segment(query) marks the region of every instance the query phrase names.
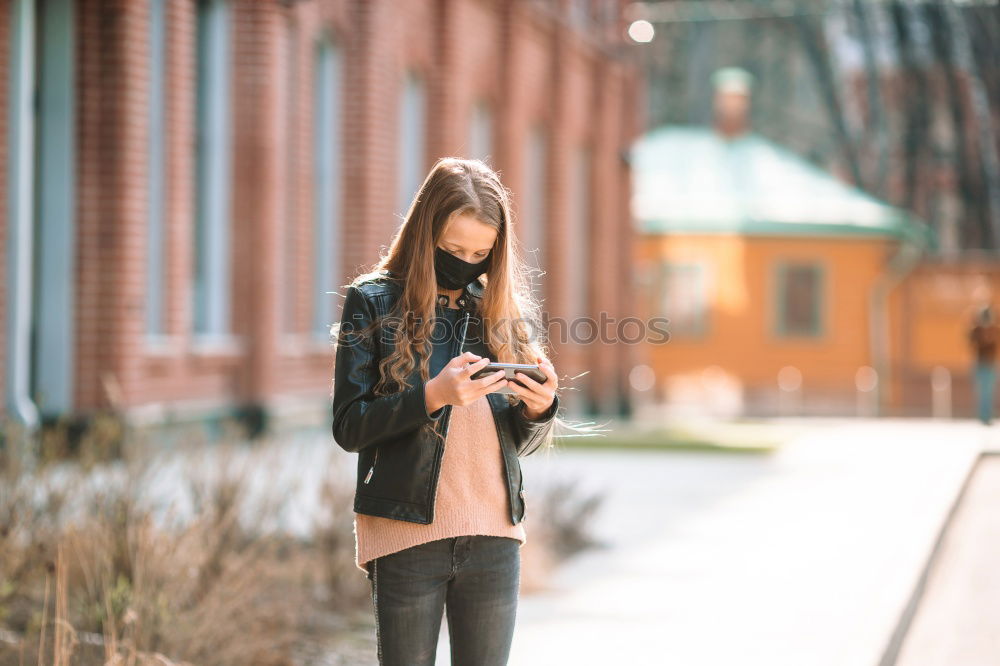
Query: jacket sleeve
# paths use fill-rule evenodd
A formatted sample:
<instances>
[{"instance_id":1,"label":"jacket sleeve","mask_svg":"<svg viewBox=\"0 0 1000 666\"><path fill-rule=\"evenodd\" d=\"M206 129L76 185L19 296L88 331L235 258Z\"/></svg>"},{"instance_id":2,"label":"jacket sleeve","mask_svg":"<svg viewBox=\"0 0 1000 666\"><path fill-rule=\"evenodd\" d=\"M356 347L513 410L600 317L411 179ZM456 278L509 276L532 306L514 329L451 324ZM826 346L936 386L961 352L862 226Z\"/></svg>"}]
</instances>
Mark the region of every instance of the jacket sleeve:
<instances>
[{"instance_id":1,"label":"jacket sleeve","mask_svg":"<svg viewBox=\"0 0 1000 666\"><path fill-rule=\"evenodd\" d=\"M556 393L550 406L538 419L528 419L524 412L526 406L524 402L519 403L511 409L514 431L517 437L517 456L523 457L531 454L538 450L549 437L555 422L555 417L559 407L559 397Z\"/></svg>"},{"instance_id":2,"label":"jacket sleeve","mask_svg":"<svg viewBox=\"0 0 1000 666\"><path fill-rule=\"evenodd\" d=\"M387 396L375 396L373 390L378 378L378 361L374 333L362 334L373 324L372 306L358 287L351 285L347 291L337 338L332 409L333 415L332 431L334 439L340 447L349 452L356 452L392 439L439 419L444 414L444 406L431 415L426 411L425 382L419 379L409 388Z\"/></svg>"}]
</instances>

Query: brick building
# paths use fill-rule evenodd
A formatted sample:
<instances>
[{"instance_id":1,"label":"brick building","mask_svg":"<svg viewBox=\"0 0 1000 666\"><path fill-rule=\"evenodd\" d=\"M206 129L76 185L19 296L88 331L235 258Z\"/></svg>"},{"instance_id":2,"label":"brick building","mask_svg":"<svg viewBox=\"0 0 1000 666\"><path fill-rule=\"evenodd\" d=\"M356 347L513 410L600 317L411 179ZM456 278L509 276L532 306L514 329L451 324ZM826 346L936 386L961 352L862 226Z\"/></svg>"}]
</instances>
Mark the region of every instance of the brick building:
<instances>
[{"instance_id":1,"label":"brick building","mask_svg":"<svg viewBox=\"0 0 1000 666\"><path fill-rule=\"evenodd\" d=\"M485 158L514 193L519 235L528 248L538 248L546 310L552 317L631 313L628 145L641 131L641 78L624 35L623 1L371 0L12 0L0 4L0 216L0 254L5 268L0 300L0 401L8 415L24 421L116 406L139 422L194 417L248 407L255 414L327 413L332 365L328 326L339 319L341 286L386 247L423 176L439 155ZM635 346L554 343L554 363L565 378L589 370L565 396L570 412L615 412L622 407Z\"/></svg>"}]
</instances>

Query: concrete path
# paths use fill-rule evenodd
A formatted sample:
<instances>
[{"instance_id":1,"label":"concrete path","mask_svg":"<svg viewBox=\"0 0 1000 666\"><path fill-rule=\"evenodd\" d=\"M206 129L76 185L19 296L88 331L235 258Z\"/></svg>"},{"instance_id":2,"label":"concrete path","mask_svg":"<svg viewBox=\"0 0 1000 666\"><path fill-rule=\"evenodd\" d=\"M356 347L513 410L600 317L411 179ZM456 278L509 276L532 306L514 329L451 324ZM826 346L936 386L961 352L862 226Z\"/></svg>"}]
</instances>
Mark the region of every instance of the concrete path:
<instances>
[{"instance_id":1,"label":"concrete path","mask_svg":"<svg viewBox=\"0 0 1000 666\"><path fill-rule=\"evenodd\" d=\"M921 574L929 551L984 441L984 429L976 423L902 420L809 421L813 428L770 456L610 451L564 451L548 458L533 455L525 460L526 488L538 488L556 479L580 477L587 488L607 490L608 498L596 521L609 547L581 555L558 570L549 592L521 597L511 666L602 664L705 666L876 666ZM447 626L444 622L437 664L449 664Z\"/></svg>"},{"instance_id":2,"label":"concrete path","mask_svg":"<svg viewBox=\"0 0 1000 666\"><path fill-rule=\"evenodd\" d=\"M896 662L896 666L994 666L1000 662L1000 456L987 456L979 463L945 536L928 576L926 587Z\"/></svg>"},{"instance_id":3,"label":"concrete path","mask_svg":"<svg viewBox=\"0 0 1000 666\"><path fill-rule=\"evenodd\" d=\"M523 459L529 511L526 527L531 539L531 498L554 481L579 479L586 491L603 491L607 496L595 524L607 547L586 552L558 569L547 592L522 596L510 666L601 664L711 666L876 666L916 586L935 540L978 454L984 449L1000 450L1000 428L986 428L976 423L920 420L808 420L783 422L801 434L771 455L684 452L568 450ZM240 451L235 457L251 465L254 490L265 496L278 487L290 501L279 521L284 528L305 533L319 510L316 489L325 474L342 475L347 488L354 477L354 457L335 450L327 438L306 434L274 447L272 464L260 465L259 452ZM925 652L928 636L955 631L960 620L978 654L996 655L986 633L996 625L973 621L990 589L953 577L971 565L989 567L988 553L963 551L951 556L953 578L928 591L926 619L916 618L904 656ZM184 503L182 463L168 454L169 463L152 478L148 492ZM900 662L900 666L976 665L1000 661L962 661L961 642L937 644L939 661ZM443 621L437 664L449 664L447 623ZM980 516L972 533L991 530ZM332 464L317 464L333 452ZM220 466L204 463L206 473ZM980 506L997 506L995 497Z\"/></svg>"}]
</instances>

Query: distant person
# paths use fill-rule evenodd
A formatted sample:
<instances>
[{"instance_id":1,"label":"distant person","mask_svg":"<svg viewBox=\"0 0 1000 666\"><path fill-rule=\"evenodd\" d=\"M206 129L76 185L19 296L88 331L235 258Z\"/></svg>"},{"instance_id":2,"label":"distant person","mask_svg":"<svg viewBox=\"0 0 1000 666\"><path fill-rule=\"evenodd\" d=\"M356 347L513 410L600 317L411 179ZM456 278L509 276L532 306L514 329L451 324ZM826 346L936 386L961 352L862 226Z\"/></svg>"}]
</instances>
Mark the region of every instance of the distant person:
<instances>
[{"instance_id":1,"label":"distant person","mask_svg":"<svg viewBox=\"0 0 1000 666\"><path fill-rule=\"evenodd\" d=\"M428 666L434 664L442 616L446 608L453 664L457 666L502 666L507 663L514 630L520 578L520 546L526 542L524 493L519 459L551 444L558 406L557 376L540 343L523 330L526 317L535 318L537 307L525 276L530 275L516 243L509 197L497 174L482 161L441 157L424 180L385 256L348 286L337 341L332 409L333 438L341 448L358 454L355 500L356 565L366 572L371 584L379 665ZM502 368L474 380L473 375L491 361L537 365L542 369L537 382L519 371L508 381ZM506 388L514 393L490 396Z\"/></svg>"},{"instance_id":2,"label":"distant person","mask_svg":"<svg viewBox=\"0 0 1000 666\"><path fill-rule=\"evenodd\" d=\"M997 345L1000 340L1000 328L995 322L992 306L984 306L979 312L975 322L969 332L969 339L975 355L975 382L978 401L978 410L979 418L984 424L991 425L994 390L996 378L995 371L995 361Z\"/></svg>"}]
</instances>

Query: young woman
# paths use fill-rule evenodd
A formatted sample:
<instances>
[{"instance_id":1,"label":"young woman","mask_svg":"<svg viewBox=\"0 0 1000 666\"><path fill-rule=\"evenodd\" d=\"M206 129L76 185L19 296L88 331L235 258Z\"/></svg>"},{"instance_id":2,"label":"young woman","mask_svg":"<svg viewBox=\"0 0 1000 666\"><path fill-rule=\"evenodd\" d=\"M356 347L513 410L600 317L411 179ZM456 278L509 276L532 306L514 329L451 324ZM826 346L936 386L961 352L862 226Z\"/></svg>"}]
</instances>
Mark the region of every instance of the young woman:
<instances>
[{"instance_id":1,"label":"young woman","mask_svg":"<svg viewBox=\"0 0 1000 666\"><path fill-rule=\"evenodd\" d=\"M355 500L356 563L370 578L380 665L433 665L442 617L446 608L453 665L496 666L507 663L514 628L520 578L520 547L526 542L524 493L519 458L550 445L558 408L557 377L537 330L538 306L531 296L528 273L513 232L509 194L494 171L479 160L441 158L426 177L388 251L374 267L348 284L337 341L333 402L333 436L340 447L359 454ZM513 381L505 380L503 370L472 379L490 361L539 365L544 383L518 372Z\"/></svg>"}]
</instances>

